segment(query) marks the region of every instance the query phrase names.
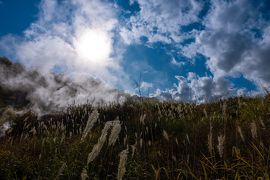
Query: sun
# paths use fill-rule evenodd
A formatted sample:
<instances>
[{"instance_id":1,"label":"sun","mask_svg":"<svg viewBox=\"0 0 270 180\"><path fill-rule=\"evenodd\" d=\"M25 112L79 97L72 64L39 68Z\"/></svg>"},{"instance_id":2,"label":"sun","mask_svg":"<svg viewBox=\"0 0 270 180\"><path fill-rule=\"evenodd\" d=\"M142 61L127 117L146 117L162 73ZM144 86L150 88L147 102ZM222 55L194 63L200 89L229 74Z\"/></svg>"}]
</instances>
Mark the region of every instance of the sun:
<instances>
[{"instance_id":1,"label":"sun","mask_svg":"<svg viewBox=\"0 0 270 180\"><path fill-rule=\"evenodd\" d=\"M75 43L75 48L77 53L82 60L87 63L97 64L101 65L105 63L108 59L110 56L112 47L111 43L111 39L108 34L108 33L98 29L88 29L82 32L76 40Z\"/></svg>"}]
</instances>

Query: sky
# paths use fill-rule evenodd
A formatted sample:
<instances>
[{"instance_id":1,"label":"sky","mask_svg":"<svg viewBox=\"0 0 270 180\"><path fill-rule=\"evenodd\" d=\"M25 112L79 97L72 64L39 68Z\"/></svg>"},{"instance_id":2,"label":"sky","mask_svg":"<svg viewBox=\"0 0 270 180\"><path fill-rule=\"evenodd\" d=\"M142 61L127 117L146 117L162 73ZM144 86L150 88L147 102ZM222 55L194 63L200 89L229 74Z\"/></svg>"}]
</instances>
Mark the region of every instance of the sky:
<instances>
[{"instance_id":1,"label":"sky","mask_svg":"<svg viewBox=\"0 0 270 180\"><path fill-rule=\"evenodd\" d=\"M0 0L0 56L5 56L13 61L22 63L27 67L38 69L43 74L50 72L65 74L75 79L82 75L96 78L109 86L125 92L164 99L191 102L204 102L234 96L246 95L250 96L263 94L270 86L270 0L172 0L168 1L160 0L25 0Z\"/></svg>"}]
</instances>

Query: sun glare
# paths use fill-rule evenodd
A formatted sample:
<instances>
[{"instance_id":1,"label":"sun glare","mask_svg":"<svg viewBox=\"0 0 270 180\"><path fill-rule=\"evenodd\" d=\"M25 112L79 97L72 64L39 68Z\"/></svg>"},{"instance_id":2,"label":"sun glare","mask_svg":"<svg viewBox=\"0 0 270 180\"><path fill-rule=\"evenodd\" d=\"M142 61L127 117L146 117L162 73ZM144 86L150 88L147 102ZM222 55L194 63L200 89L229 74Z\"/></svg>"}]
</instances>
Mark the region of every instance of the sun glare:
<instances>
[{"instance_id":1,"label":"sun glare","mask_svg":"<svg viewBox=\"0 0 270 180\"><path fill-rule=\"evenodd\" d=\"M109 57L111 52L111 40L107 33L97 29L88 29L81 34L76 41L75 46L76 50L78 54L86 63L99 64L105 64Z\"/></svg>"}]
</instances>

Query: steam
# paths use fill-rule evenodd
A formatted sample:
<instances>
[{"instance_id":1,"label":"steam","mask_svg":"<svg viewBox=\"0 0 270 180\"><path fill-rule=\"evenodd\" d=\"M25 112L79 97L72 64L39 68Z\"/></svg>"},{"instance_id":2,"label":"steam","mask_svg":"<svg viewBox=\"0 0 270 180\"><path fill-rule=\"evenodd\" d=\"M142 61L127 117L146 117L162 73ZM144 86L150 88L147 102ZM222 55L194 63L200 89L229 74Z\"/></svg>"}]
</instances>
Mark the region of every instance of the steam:
<instances>
[{"instance_id":1,"label":"steam","mask_svg":"<svg viewBox=\"0 0 270 180\"><path fill-rule=\"evenodd\" d=\"M71 79L67 76L62 74L56 74L50 73L45 76L42 75L36 71L32 70L28 70L22 66L18 64L13 64L6 60L0 60L0 86L12 90L21 91L26 93L26 99L30 101L32 110L40 115L65 109L69 105L77 105L81 104L90 103L93 105L102 105L114 102L118 102L119 103L123 102L125 98L124 94L121 94L101 81L81 74L76 76L76 78Z\"/></svg>"}]
</instances>

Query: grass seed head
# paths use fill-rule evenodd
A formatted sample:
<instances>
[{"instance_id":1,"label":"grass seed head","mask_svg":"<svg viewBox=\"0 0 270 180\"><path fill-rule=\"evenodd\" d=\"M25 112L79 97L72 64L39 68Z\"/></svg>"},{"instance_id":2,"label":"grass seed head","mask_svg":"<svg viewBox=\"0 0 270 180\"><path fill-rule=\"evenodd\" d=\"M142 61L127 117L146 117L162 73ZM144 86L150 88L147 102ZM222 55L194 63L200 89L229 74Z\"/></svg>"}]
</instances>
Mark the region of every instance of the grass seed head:
<instances>
[{"instance_id":1,"label":"grass seed head","mask_svg":"<svg viewBox=\"0 0 270 180\"><path fill-rule=\"evenodd\" d=\"M251 132L253 140L254 139L258 138L257 137L257 127L255 122L251 122L253 123L250 123Z\"/></svg>"},{"instance_id":2,"label":"grass seed head","mask_svg":"<svg viewBox=\"0 0 270 180\"><path fill-rule=\"evenodd\" d=\"M126 163L128 156L127 158L128 154L128 148L125 150L121 151L119 155L120 157L120 161L118 167L118 171L117 180L122 180L124 175L125 175L126 169Z\"/></svg>"},{"instance_id":3,"label":"grass seed head","mask_svg":"<svg viewBox=\"0 0 270 180\"><path fill-rule=\"evenodd\" d=\"M240 136L242 141L245 142L245 140L244 136L242 132L242 130L240 126L237 126L237 130Z\"/></svg>"},{"instance_id":4,"label":"grass seed head","mask_svg":"<svg viewBox=\"0 0 270 180\"><path fill-rule=\"evenodd\" d=\"M144 125L145 123L146 114L144 114L140 116L140 123Z\"/></svg>"},{"instance_id":5,"label":"grass seed head","mask_svg":"<svg viewBox=\"0 0 270 180\"><path fill-rule=\"evenodd\" d=\"M86 168L84 168L81 174L81 180L86 180L88 177Z\"/></svg>"},{"instance_id":6,"label":"grass seed head","mask_svg":"<svg viewBox=\"0 0 270 180\"><path fill-rule=\"evenodd\" d=\"M224 150L225 136L226 135L221 135L219 136L218 137L218 143L217 147L220 157L223 157Z\"/></svg>"},{"instance_id":7,"label":"grass seed head","mask_svg":"<svg viewBox=\"0 0 270 180\"><path fill-rule=\"evenodd\" d=\"M119 120L117 120L119 119L115 120L113 125L109 139L109 141L108 145L111 146L111 145L113 146L118 138L119 135L121 131L121 125Z\"/></svg>"},{"instance_id":8,"label":"grass seed head","mask_svg":"<svg viewBox=\"0 0 270 180\"><path fill-rule=\"evenodd\" d=\"M90 115L88 119L87 123L82 135L81 140L82 141L86 138L88 134L91 130L96 122L97 122L99 115L98 111L95 109Z\"/></svg>"},{"instance_id":9,"label":"grass seed head","mask_svg":"<svg viewBox=\"0 0 270 180\"><path fill-rule=\"evenodd\" d=\"M101 134L101 135L98 140L98 143L94 145L94 146L91 152L89 153L87 163L88 164L94 160L99 154L106 140L107 135L109 128L110 130L111 125L111 121L107 121L109 122L106 122Z\"/></svg>"},{"instance_id":10,"label":"grass seed head","mask_svg":"<svg viewBox=\"0 0 270 180\"><path fill-rule=\"evenodd\" d=\"M166 140L167 141L169 142L169 138L168 134L164 129L163 131L163 136Z\"/></svg>"},{"instance_id":11,"label":"grass seed head","mask_svg":"<svg viewBox=\"0 0 270 180\"><path fill-rule=\"evenodd\" d=\"M212 128L212 123L210 123L210 125L208 137L208 149L210 153L211 154L212 154L213 148L213 137L212 130L213 126Z\"/></svg>"}]
</instances>

